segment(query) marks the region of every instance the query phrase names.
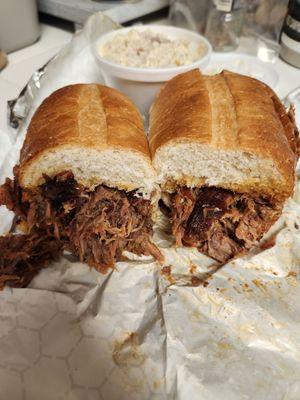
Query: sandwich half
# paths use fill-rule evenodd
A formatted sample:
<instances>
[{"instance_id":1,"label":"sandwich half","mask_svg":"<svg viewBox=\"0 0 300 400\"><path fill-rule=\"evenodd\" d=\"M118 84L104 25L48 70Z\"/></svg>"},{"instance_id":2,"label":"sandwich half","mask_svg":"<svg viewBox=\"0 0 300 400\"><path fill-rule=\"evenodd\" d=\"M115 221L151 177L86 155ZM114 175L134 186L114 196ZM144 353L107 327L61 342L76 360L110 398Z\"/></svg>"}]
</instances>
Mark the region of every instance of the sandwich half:
<instances>
[{"instance_id":1,"label":"sandwich half","mask_svg":"<svg viewBox=\"0 0 300 400\"><path fill-rule=\"evenodd\" d=\"M162 89L151 108L150 117L150 147L154 166L162 192L161 206L171 218L172 230L177 246L191 246L220 262L225 262L234 257L243 254L256 244L280 216L285 200L292 195L295 181L295 168L298 156L298 134L292 110L287 112L274 92L268 87L255 79L226 71L214 76L204 76L197 70L192 70L170 80Z\"/></svg>"},{"instance_id":2,"label":"sandwich half","mask_svg":"<svg viewBox=\"0 0 300 400\"><path fill-rule=\"evenodd\" d=\"M152 255L157 258L162 257L155 245L151 243L152 229L152 199L155 192L155 174L152 166L148 144L144 131L142 117L131 101L117 90L97 84L76 84L59 89L43 102L32 118L20 156L20 163L14 170L14 180L7 179L5 184L0 188L0 204L4 204L11 210L15 212L18 223L26 233L25 235L11 235L0 238L0 250L4 255L0 262L0 275L5 275L5 270L10 277L7 281L22 280L21 286L28 279L24 275L30 270L26 266L42 264L62 251L67 250L78 256L83 261L103 272L121 258L124 250L141 255Z\"/></svg>"}]
</instances>

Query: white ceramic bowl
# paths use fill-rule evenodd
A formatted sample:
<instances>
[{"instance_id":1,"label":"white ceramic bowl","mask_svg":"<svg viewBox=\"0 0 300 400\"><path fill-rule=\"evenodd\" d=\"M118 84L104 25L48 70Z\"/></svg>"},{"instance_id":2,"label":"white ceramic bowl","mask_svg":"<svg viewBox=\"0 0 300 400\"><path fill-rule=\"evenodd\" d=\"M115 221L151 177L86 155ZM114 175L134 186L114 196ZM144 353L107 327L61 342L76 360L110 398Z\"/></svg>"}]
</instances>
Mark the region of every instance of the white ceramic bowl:
<instances>
[{"instance_id":1,"label":"white ceramic bowl","mask_svg":"<svg viewBox=\"0 0 300 400\"><path fill-rule=\"evenodd\" d=\"M184 29L169 26L151 25L143 25L126 28L117 29L101 36L93 45L93 50L98 62L106 84L119 90L128 96L137 106L140 110L142 114L147 115L150 106L163 83L170 79L176 75L195 68L202 70L208 65L212 51L210 43L202 36L194 32ZM126 33L132 29L140 31L150 30L156 33L160 33L172 39L184 39L204 43L207 49L206 53L198 60L190 64L176 67L164 68L146 68L130 67L115 63L101 56L99 50L104 43L110 40L116 35Z\"/></svg>"}]
</instances>

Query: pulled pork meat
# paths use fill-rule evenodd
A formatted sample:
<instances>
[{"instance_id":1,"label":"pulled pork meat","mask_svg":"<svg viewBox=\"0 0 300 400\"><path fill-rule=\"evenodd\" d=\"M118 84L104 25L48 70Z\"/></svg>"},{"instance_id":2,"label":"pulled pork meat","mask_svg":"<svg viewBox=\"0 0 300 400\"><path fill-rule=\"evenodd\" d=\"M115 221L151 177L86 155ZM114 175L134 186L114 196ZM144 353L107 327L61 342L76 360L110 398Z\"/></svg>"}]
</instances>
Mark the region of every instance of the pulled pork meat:
<instances>
[{"instance_id":1,"label":"pulled pork meat","mask_svg":"<svg viewBox=\"0 0 300 400\"><path fill-rule=\"evenodd\" d=\"M14 286L26 286L37 272L42 268L48 265L50 261L56 258L65 250L70 251L93 267L102 272L113 266L114 262L121 259L122 252L126 250L137 254L152 255L157 259L161 260L161 254L155 245L149 240L152 233L151 207L150 200L146 200L136 196L134 192L127 192L100 185L93 191L89 191L78 184L71 171L65 171L52 178L44 176L45 182L34 191L30 190L22 190L18 181L18 167L14 169L15 180L7 179L5 184L0 187L0 204L5 205L16 214L16 223L26 227L26 234L11 234L5 237L0 237L0 251L3 255L0 262L0 285L7 284Z\"/></svg>"},{"instance_id":2,"label":"pulled pork meat","mask_svg":"<svg viewBox=\"0 0 300 400\"><path fill-rule=\"evenodd\" d=\"M234 193L232 191L214 187L195 188L179 187L176 193L172 195L171 203L172 215L172 230L176 240L176 244L197 247L199 251L223 263L238 255L243 254L262 238L263 234L267 232L272 225L278 218L282 210L282 206L273 204L268 199L258 195L254 196L247 194Z\"/></svg>"},{"instance_id":3,"label":"pulled pork meat","mask_svg":"<svg viewBox=\"0 0 300 400\"><path fill-rule=\"evenodd\" d=\"M35 275L43 268L47 267L51 260L56 260L61 253L62 247L60 242L51 237L47 236L44 232L37 231L31 234L17 235L9 235L0 237L0 249L1 253L0 260L0 290L6 285L17 287L23 287L27 286Z\"/></svg>"},{"instance_id":4,"label":"pulled pork meat","mask_svg":"<svg viewBox=\"0 0 300 400\"><path fill-rule=\"evenodd\" d=\"M150 205L150 201L134 196L134 193L128 193L103 186L99 186L91 195L88 200L76 214L69 227L68 234L70 241L70 249L73 253L78 254L81 260L101 271L105 271L109 267L113 267L115 259L120 260L123 250L130 251L137 254L152 255L159 260L161 257L160 253L154 244L151 243L150 238L152 234L152 225Z\"/></svg>"}]
</instances>

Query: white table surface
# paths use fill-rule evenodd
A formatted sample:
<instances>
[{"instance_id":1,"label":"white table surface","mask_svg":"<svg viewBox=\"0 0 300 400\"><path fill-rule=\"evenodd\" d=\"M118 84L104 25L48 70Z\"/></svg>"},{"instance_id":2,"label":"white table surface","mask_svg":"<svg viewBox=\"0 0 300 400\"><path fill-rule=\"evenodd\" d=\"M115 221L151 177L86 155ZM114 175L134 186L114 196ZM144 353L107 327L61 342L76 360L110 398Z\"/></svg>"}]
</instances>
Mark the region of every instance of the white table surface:
<instances>
[{"instance_id":1,"label":"white table surface","mask_svg":"<svg viewBox=\"0 0 300 400\"><path fill-rule=\"evenodd\" d=\"M16 97L27 82L35 70L42 66L62 48L71 39L72 35L69 31L56 27L44 24L41 24L41 38L35 43L25 48L8 55L8 64L6 68L0 72L0 134L5 135L7 131L7 101ZM278 94L281 98L300 85L300 70L291 66L279 59L273 65L279 75L279 81L275 89ZM237 51L244 51L248 52L247 44L243 43ZM166 20L152 21L152 23L167 24ZM3 156L0 148L0 159Z\"/></svg>"}]
</instances>

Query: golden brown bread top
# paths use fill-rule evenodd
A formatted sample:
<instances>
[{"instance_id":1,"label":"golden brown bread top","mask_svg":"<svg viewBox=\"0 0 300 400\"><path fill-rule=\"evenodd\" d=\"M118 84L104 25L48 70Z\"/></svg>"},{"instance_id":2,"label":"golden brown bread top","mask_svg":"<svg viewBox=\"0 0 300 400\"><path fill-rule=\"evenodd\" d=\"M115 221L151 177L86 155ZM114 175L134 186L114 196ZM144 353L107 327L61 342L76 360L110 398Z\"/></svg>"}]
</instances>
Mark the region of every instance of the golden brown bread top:
<instances>
[{"instance_id":1,"label":"golden brown bread top","mask_svg":"<svg viewBox=\"0 0 300 400\"><path fill-rule=\"evenodd\" d=\"M203 76L196 69L189 72L178 75L165 84L158 95L150 110L150 149L153 157L157 149L172 140L194 138L203 142L210 142L211 134L211 112L209 99ZM201 129L201 137L199 134L199 129Z\"/></svg>"},{"instance_id":2,"label":"golden brown bread top","mask_svg":"<svg viewBox=\"0 0 300 400\"><path fill-rule=\"evenodd\" d=\"M144 133L143 121L139 112L132 102L124 95L116 90L99 84L75 84L58 89L46 99L42 103L35 113L31 121L21 153L20 160L21 170L24 165L34 159L38 154L46 149L54 149L60 146L73 144L88 148L99 149L104 149L108 147L127 148L131 151L137 151L149 159L150 155L147 139Z\"/></svg>"},{"instance_id":3,"label":"golden brown bread top","mask_svg":"<svg viewBox=\"0 0 300 400\"><path fill-rule=\"evenodd\" d=\"M197 142L213 149L240 151L273 161L285 180L285 196L292 194L294 184L294 171L297 158L296 152L297 142L296 128L292 118L285 110L279 99L272 90L262 83L252 78L226 71L214 76L204 76L197 70L193 70L177 76L169 81L163 88L154 102L150 114L150 148L153 158L158 149L171 142Z\"/></svg>"}]
</instances>

